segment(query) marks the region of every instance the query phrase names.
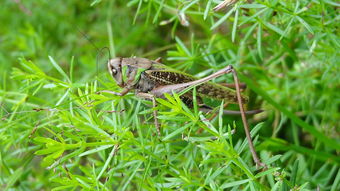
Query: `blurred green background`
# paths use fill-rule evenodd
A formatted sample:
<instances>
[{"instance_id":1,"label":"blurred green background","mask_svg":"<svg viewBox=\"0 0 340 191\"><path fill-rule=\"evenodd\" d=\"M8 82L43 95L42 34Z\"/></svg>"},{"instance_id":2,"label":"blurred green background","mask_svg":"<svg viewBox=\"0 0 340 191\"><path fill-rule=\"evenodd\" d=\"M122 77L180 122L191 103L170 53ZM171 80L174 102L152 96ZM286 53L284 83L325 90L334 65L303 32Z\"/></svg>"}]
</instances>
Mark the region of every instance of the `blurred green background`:
<instances>
[{"instance_id":1,"label":"blurred green background","mask_svg":"<svg viewBox=\"0 0 340 191\"><path fill-rule=\"evenodd\" d=\"M339 64L339 2L326 0L276 1L259 0L253 1L225 1L231 3L220 10L214 11L214 7L224 1L175 0L137 0L53 1L37 0L33 1L5 0L0 5L0 116L0 190L233 190L340 190L339 152L340 88ZM248 118L256 138L256 148L262 159L271 168L263 172L256 169L245 141L242 124L239 117L219 116L209 124L217 131L210 130L201 120L203 115L194 111L183 109L181 103L170 98L159 102L160 119L164 138L160 141L156 136L149 102L137 98L132 94L122 97L95 94L99 90L119 90L107 72L105 61L109 56L158 58L162 56L164 64L199 77L205 76L230 64L238 70L241 81L247 84L246 94L251 98L247 109L264 108L264 113ZM215 82L233 82L230 76L218 78ZM231 136L226 136L229 130L236 127L237 131ZM106 50L99 51L104 47L110 48L110 56ZM203 133L196 133L199 128L204 128Z\"/></svg>"}]
</instances>

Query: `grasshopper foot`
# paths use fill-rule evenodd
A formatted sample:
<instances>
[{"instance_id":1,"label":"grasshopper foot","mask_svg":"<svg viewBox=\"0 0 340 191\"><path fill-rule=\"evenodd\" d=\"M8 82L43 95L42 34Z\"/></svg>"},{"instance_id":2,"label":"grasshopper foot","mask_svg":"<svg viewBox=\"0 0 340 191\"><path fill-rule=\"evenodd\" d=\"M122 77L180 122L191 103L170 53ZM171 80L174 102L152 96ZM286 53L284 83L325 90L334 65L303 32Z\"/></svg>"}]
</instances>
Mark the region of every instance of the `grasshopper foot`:
<instances>
[{"instance_id":1,"label":"grasshopper foot","mask_svg":"<svg viewBox=\"0 0 340 191\"><path fill-rule=\"evenodd\" d=\"M262 168L262 171L264 171L268 169L267 165L264 163L263 163L259 160L255 162L256 164L256 169L258 169Z\"/></svg>"}]
</instances>

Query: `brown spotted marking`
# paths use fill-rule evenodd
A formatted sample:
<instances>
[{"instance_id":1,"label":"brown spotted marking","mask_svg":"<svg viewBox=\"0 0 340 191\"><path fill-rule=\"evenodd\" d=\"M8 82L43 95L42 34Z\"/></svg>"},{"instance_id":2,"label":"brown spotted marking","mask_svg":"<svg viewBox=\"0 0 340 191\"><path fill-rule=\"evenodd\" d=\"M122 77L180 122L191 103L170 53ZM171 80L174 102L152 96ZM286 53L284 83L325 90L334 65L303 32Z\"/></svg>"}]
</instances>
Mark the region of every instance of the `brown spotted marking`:
<instances>
[{"instance_id":1,"label":"brown spotted marking","mask_svg":"<svg viewBox=\"0 0 340 191\"><path fill-rule=\"evenodd\" d=\"M199 97L207 97L220 100L224 100L225 102L232 103L237 103L237 98L235 90L210 82L205 83L197 86L197 90ZM150 71L146 71L147 76L156 84L159 85L168 85L175 84L184 83L196 80L198 79L194 77L189 75L185 75L181 73L171 72L164 70L165 71L159 70L148 70ZM185 94L186 99L187 101L185 102L189 102L189 100L192 96L192 93L188 92L191 94ZM243 97L243 101L245 104L248 100L247 98Z\"/></svg>"}]
</instances>

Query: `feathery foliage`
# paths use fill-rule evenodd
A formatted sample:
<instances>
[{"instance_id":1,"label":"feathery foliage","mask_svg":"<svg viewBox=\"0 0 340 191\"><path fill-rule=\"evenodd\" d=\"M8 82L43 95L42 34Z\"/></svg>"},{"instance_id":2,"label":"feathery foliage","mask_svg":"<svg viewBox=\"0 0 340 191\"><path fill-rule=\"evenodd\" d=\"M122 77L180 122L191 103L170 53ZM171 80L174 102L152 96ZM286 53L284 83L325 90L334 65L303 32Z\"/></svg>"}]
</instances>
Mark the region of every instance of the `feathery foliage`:
<instances>
[{"instance_id":1,"label":"feathery foliage","mask_svg":"<svg viewBox=\"0 0 340 191\"><path fill-rule=\"evenodd\" d=\"M0 64L1 81L0 90L0 190L232 190L340 190L339 123L340 117L339 74L339 3L331 0L302 0L298 1L258 0L253 1L239 0L216 1L183 0L79 1L35 1L5 0L0 8ZM247 84L248 89L244 92L251 97L247 109L263 108L266 112L249 118L256 147L262 159L270 167L264 171L258 171L253 163L245 137L240 117L219 115L212 121L207 120L210 115L186 107L176 94L158 100L159 121L162 125L162 137L158 138L153 123L151 102L137 98L133 93L121 97L105 94L95 94L100 90L120 91L106 70L105 59L116 56L127 57L135 56L155 59L161 56L164 64L199 77L203 77L231 64L238 70L241 81ZM214 82L232 82L232 76L222 76ZM222 103L210 101L212 105L218 106ZM101 47L109 47L110 54L105 50Z\"/></svg>"}]
</instances>

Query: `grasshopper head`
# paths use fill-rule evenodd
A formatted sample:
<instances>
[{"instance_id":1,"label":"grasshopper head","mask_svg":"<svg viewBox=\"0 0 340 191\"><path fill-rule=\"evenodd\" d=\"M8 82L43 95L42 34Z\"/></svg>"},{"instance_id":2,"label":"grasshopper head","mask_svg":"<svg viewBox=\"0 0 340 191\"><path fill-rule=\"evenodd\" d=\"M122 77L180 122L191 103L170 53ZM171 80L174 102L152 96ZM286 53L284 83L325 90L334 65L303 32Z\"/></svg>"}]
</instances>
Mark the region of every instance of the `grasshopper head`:
<instances>
[{"instance_id":1,"label":"grasshopper head","mask_svg":"<svg viewBox=\"0 0 340 191\"><path fill-rule=\"evenodd\" d=\"M146 70L151 68L151 67L154 62L144 58L115 58L108 61L108 69L111 75L119 86L123 88L126 87L132 87L139 81L141 73Z\"/></svg>"},{"instance_id":2,"label":"grasshopper head","mask_svg":"<svg viewBox=\"0 0 340 191\"><path fill-rule=\"evenodd\" d=\"M124 83L122 73L122 64L123 58L116 58L109 60L108 65L108 69L110 74L116 82L120 87L124 87Z\"/></svg>"}]
</instances>

